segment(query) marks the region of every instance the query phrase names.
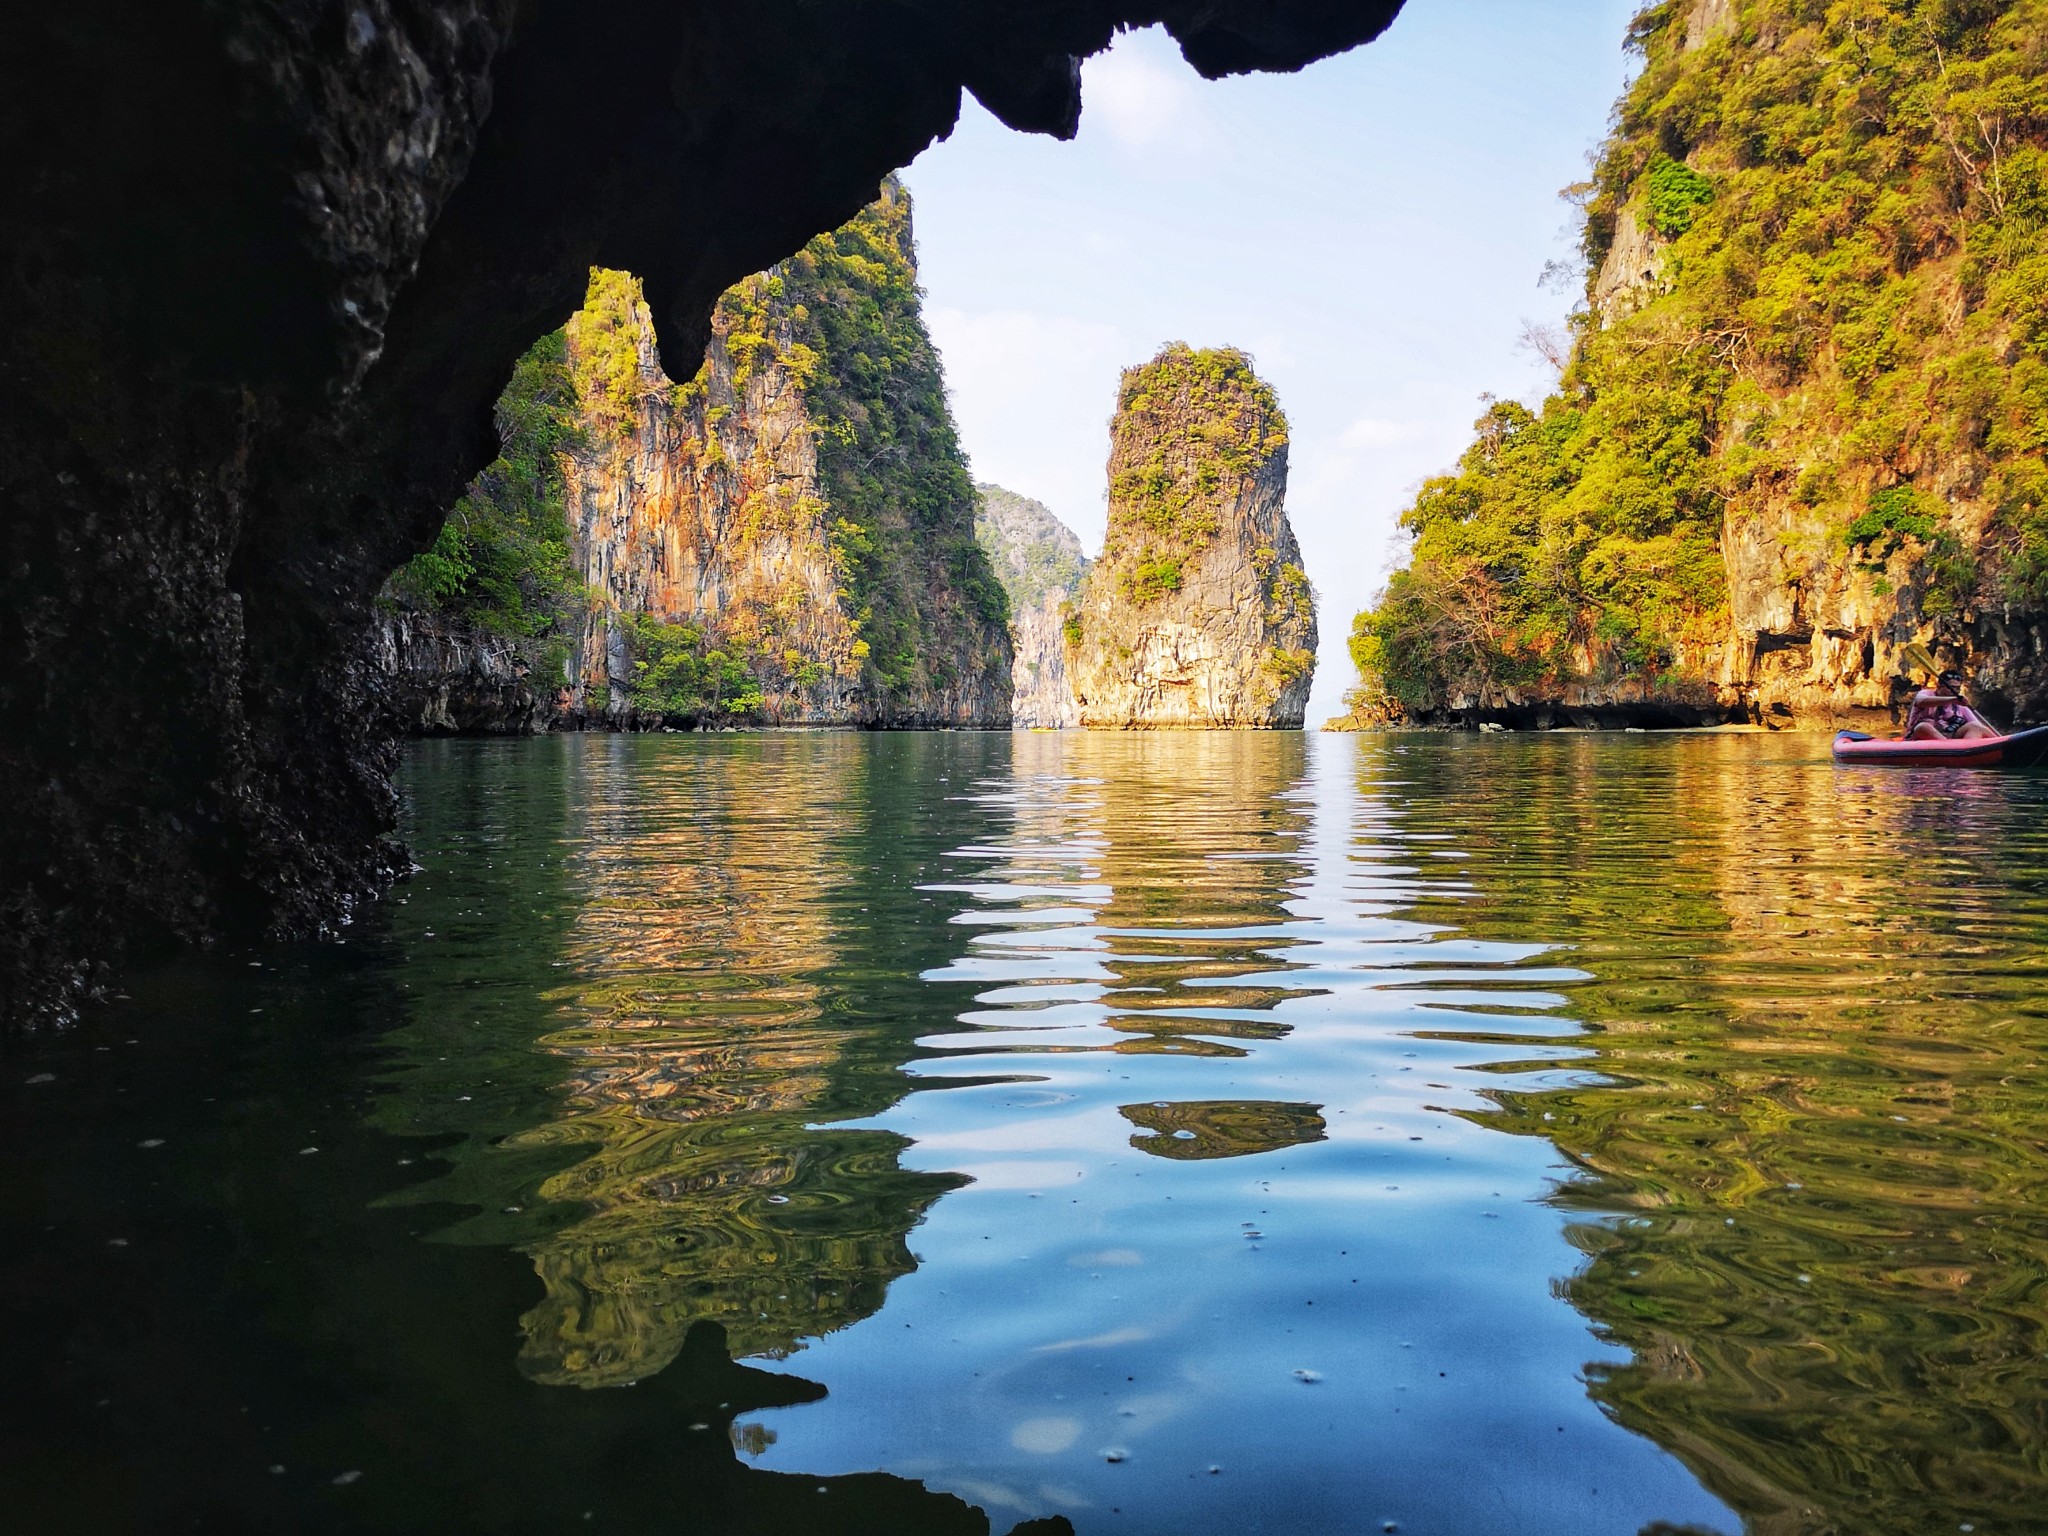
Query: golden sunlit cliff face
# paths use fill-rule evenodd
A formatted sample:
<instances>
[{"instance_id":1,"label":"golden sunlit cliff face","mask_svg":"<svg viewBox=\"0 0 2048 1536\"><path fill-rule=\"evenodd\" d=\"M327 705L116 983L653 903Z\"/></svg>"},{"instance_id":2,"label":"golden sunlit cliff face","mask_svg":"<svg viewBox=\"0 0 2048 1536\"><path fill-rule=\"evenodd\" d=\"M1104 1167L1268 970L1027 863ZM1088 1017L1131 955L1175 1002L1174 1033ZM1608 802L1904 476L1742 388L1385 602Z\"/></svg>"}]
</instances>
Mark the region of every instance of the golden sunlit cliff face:
<instances>
[{"instance_id":1,"label":"golden sunlit cliff face","mask_svg":"<svg viewBox=\"0 0 2048 1536\"><path fill-rule=\"evenodd\" d=\"M735 366L731 309L721 301L704 367L689 390L678 389L659 368L650 316L634 282L620 274L597 274L590 302L566 330L572 362L587 364L600 346L626 350L627 396L615 418L596 422L580 450L565 457L566 499L584 583L600 600L583 619L575 661L574 702L594 714L624 717L633 709L631 632L617 616L633 613L698 630L708 648L769 661L762 711L770 722L852 721L860 667L853 628L840 600L818 474L815 432L797 381L781 361L795 341L788 315L762 316L763 355L742 351L745 366Z\"/></svg>"},{"instance_id":2,"label":"golden sunlit cliff face","mask_svg":"<svg viewBox=\"0 0 2048 1536\"><path fill-rule=\"evenodd\" d=\"M84 0L17 19L0 65L0 198L10 210L9 259L0 269L0 635L13 662L0 679L0 776L17 821L0 859L0 1013L13 1020L59 1018L99 991L116 957L235 935L314 932L342 920L404 864L391 840L393 729L363 643L375 594L392 570L430 544L450 505L496 451L490 411L521 353L576 309L593 265L639 274L672 376L695 368L718 294L859 213L882 177L952 129L965 88L1012 128L1070 136L1079 118L1079 62L1125 25L1165 24L1203 74L1292 69L1380 34L1398 0L1166 0L819 6L803 0L599 0L577 6L465 0L133 5Z\"/></svg>"},{"instance_id":3,"label":"golden sunlit cliff face","mask_svg":"<svg viewBox=\"0 0 2048 1536\"><path fill-rule=\"evenodd\" d=\"M711 342L699 372L678 384L662 371L640 283L622 273L595 271L588 300L566 328L567 361L581 399L578 427L561 459L570 543L589 600L574 622L570 709L588 719L892 726L1002 726L1010 720L1010 654L1001 589L974 539L975 496L948 405L938 355L923 324L908 192L892 177L868 209L789 259L730 288L713 311Z\"/></svg>"}]
</instances>

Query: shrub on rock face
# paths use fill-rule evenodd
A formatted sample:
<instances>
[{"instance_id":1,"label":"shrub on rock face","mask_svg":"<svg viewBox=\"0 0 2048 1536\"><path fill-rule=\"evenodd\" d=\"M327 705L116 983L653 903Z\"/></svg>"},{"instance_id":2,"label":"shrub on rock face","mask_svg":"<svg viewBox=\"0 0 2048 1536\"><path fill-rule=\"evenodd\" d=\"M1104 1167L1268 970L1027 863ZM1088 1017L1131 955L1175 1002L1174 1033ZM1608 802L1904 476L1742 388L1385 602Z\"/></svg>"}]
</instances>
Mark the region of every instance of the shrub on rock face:
<instances>
[{"instance_id":1,"label":"shrub on rock face","mask_svg":"<svg viewBox=\"0 0 2048 1536\"><path fill-rule=\"evenodd\" d=\"M580 442L584 430L578 388L561 332L543 338L521 358L496 408L501 455L478 476L454 508L432 546L393 574L389 595L405 605L445 613L483 632L528 641L547 636L579 608L582 590L573 555L564 504L561 457Z\"/></svg>"}]
</instances>

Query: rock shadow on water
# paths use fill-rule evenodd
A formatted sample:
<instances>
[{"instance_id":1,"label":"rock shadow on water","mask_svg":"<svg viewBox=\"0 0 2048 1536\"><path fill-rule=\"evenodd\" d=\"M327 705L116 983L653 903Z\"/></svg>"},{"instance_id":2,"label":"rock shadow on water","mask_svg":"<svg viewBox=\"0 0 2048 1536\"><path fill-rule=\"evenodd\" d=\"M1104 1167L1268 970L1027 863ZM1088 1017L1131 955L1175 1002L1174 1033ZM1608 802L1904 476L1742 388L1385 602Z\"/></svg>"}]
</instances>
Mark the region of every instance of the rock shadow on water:
<instances>
[{"instance_id":1,"label":"rock shadow on water","mask_svg":"<svg viewBox=\"0 0 2048 1536\"><path fill-rule=\"evenodd\" d=\"M1141 1104L1121 1106L1119 1113L1141 1129L1129 1138L1131 1147L1156 1156L1181 1161L1208 1160L1252 1155L1327 1140L1327 1129L1318 1104L1249 1100Z\"/></svg>"}]
</instances>

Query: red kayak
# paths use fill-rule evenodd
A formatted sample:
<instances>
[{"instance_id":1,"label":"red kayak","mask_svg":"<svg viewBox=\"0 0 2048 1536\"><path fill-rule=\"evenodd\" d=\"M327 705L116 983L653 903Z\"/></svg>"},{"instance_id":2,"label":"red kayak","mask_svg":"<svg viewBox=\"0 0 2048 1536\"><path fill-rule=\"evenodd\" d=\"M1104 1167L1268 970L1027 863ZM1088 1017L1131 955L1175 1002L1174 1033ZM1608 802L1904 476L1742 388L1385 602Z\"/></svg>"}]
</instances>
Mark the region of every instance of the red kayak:
<instances>
[{"instance_id":1,"label":"red kayak","mask_svg":"<svg viewBox=\"0 0 2048 1536\"><path fill-rule=\"evenodd\" d=\"M1865 733L1843 730L1833 739L1833 756L1836 762L1916 766L1974 767L2032 767L2048 759L2048 726L2040 726L1990 738L1914 740L1874 737Z\"/></svg>"}]
</instances>

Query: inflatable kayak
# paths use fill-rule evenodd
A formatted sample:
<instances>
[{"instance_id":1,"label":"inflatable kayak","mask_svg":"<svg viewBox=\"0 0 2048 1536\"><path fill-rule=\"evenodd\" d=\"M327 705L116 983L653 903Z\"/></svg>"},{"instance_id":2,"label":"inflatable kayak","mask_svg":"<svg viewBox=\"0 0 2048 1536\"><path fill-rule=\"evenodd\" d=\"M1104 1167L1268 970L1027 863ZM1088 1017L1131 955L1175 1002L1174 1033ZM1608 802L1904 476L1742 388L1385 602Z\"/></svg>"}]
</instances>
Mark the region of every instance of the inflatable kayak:
<instances>
[{"instance_id":1,"label":"inflatable kayak","mask_svg":"<svg viewBox=\"0 0 2048 1536\"><path fill-rule=\"evenodd\" d=\"M1846 729L1833 738L1833 756L1836 762L1918 766L1981 767L2031 767L2048 760L2048 726L2039 726L1991 738L1915 740L1880 738Z\"/></svg>"}]
</instances>

